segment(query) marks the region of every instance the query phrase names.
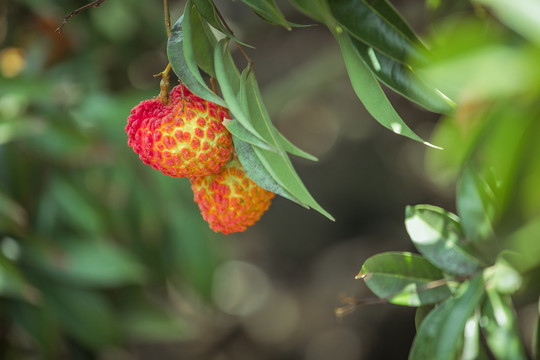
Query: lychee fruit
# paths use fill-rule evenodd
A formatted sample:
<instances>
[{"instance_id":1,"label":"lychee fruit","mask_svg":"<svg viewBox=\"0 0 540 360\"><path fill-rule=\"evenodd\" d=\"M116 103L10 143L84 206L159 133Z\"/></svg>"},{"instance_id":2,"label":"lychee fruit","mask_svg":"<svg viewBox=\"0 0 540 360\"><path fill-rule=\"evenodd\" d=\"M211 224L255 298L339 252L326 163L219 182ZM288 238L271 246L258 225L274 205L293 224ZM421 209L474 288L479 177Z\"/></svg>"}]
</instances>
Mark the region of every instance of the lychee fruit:
<instances>
[{"instance_id":1,"label":"lychee fruit","mask_svg":"<svg viewBox=\"0 0 540 360\"><path fill-rule=\"evenodd\" d=\"M192 189L194 193L194 200L199 206L203 217L208 223L212 230L226 234L244 231L250 226L257 222L264 212L268 209L275 194L262 188L248 177L237 157L233 156L220 173L203 177L191 178Z\"/></svg>"},{"instance_id":2,"label":"lychee fruit","mask_svg":"<svg viewBox=\"0 0 540 360\"><path fill-rule=\"evenodd\" d=\"M203 99L192 93L182 84L171 90L169 103L157 98L143 101L132 109L125 129L128 135L128 145L138 154L143 163L147 164L167 175L175 177L198 177L218 173L230 158L233 151L232 136L222 123L225 118L229 118L228 110L223 107Z\"/></svg>"}]
</instances>

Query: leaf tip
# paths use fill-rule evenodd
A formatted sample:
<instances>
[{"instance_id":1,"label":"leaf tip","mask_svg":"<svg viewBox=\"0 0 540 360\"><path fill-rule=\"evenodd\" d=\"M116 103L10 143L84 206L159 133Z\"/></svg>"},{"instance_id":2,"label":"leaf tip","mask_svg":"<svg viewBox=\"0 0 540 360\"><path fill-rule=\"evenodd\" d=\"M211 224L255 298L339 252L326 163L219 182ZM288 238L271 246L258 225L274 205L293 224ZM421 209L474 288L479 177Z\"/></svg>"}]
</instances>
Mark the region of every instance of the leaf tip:
<instances>
[{"instance_id":1,"label":"leaf tip","mask_svg":"<svg viewBox=\"0 0 540 360\"><path fill-rule=\"evenodd\" d=\"M360 279L364 280L367 277L368 273L366 272L360 271L359 273L355 275L355 279Z\"/></svg>"},{"instance_id":2,"label":"leaf tip","mask_svg":"<svg viewBox=\"0 0 540 360\"><path fill-rule=\"evenodd\" d=\"M428 142L424 141L423 144L432 148L439 150L443 150L445 149L439 146L437 146Z\"/></svg>"}]
</instances>

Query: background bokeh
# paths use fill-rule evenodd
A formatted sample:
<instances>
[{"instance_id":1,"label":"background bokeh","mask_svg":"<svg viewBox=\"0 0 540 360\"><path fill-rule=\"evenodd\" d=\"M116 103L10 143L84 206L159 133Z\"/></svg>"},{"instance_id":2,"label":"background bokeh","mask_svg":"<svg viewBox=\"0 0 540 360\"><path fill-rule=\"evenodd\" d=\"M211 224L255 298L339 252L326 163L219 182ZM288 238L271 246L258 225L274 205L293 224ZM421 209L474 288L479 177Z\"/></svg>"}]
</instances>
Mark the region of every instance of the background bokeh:
<instances>
[{"instance_id":1,"label":"background bokeh","mask_svg":"<svg viewBox=\"0 0 540 360\"><path fill-rule=\"evenodd\" d=\"M368 115L352 91L337 44L325 27L315 25L290 31L265 23L239 1L216 2L238 37L257 48L248 51L274 124L294 143L321 159L317 163L293 158L298 173L318 202L337 219L334 223L283 198L276 198L262 220L244 233L226 236L214 234L202 220L186 179L171 179L143 164L127 145L124 127L131 107L159 93L159 80L152 77L167 66L162 1L109 0L72 18L61 35L54 32L65 15L87 1L49 0L7 0L0 5L0 359L185 359L189 360L294 359L405 359L414 334L414 310L385 304L357 308L339 320L333 310L348 303L346 298L365 299L373 296L355 276L366 258L385 250L413 250L403 225L405 205L429 203L453 210L453 185L443 189L428 182L424 170L423 154L434 150L385 130ZM389 92L390 100L408 124L420 135L428 138L439 117ZM416 30L423 32L434 13L427 14L423 1L393 1ZM312 24L285 2L280 2L287 18L295 23ZM181 15L184 1L170 1L173 22Z\"/></svg>"}]
</instances>

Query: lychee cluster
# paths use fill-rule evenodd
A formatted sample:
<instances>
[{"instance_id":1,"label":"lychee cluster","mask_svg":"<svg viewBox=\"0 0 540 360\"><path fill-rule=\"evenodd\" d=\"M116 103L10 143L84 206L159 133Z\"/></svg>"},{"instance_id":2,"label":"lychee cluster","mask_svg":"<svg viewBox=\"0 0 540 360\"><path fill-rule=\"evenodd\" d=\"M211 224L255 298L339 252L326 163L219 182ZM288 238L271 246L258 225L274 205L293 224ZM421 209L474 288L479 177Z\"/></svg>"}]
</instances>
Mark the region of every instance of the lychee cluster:
<instances>
[{"instance_id":1,"label":"lychee cluster","mask_svg":"<svg viewBox=\"0 0 540 360\"><path fill-rule=\"evenodd\" d=\"M223 124L223 120L229 117L228 109L203 99L191 93L183 84L176 87L171 91L168 102L158 98L143 101L132 109L125 129L128 135L128 144L139 156L142 161L165 174L174 177L186 177L190 179L194 193L194 199L199 206L203 217L214 231L226 234L244 231L256 222L269 207L274 194L260 187L248 177L236 156L232 140L232 136Z\"/></svg>"}]
</instances>

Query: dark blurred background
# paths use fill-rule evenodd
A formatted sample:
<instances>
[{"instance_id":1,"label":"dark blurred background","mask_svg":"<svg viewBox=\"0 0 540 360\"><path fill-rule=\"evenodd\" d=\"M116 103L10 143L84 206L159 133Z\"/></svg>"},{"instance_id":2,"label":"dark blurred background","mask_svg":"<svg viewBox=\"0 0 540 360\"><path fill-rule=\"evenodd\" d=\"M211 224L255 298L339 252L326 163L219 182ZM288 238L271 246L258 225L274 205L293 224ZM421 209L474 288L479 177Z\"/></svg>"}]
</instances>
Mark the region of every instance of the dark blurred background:
<instances>
[{"instance_id":1,"label":"dark blurred background","mask_svg":"<svg viewBox=\"0 0 540 360\"><path fill-rule=\"evenodd\" d=\"M152 77L167 66L162 1L109 0L72 18L59 35L55 31L66 14L88 2L53 0L7 0L0 4L0 296L0 359L186 359L190 360L295 359L317 360L406 359L414 333L414 309L385 304L359 307L339 320L333 310L344 305L343 297L362 299L374 297L360 280L353 279L366 258L384 250L413 251L403 223L405 206L427 202L453 211L453 188L441 189L428 182L424 170L424 154L433 150L385 130L368 115L352 91L337 44L325 27L316 25L290 30L265 23L239 1L215 2L238 37L256 48L248 50L267 105L275 125L295 144L319 158L318 163L293 158L297 171L317 201L337 219L334 223L283 198L276 198L262 220L244 233L226 236L213 233L202 220L186 179L170 179L142 163L127 145L124 127L131 108L141 101L159 94L159 80ZM389 92L388 96L398 112L417 133L428 139L438 117ZM430 17L421 1L392 1L421 35ZM314 24L282 0L279 4L290 22ZM183 12L184 1L169 1L174 22Z\"/></svg>"}]
</instances>

